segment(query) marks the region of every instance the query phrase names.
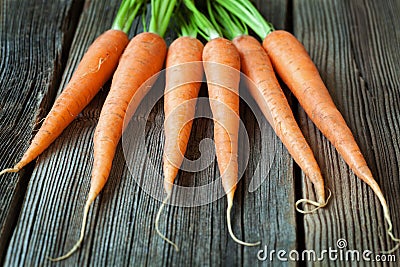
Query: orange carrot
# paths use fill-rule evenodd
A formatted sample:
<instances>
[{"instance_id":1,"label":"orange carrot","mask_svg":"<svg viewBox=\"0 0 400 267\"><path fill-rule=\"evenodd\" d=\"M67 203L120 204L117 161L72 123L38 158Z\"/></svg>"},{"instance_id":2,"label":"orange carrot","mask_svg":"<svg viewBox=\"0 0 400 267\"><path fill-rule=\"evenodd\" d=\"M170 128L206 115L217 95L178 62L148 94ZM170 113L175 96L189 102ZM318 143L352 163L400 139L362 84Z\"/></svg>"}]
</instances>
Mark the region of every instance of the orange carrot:
<instances>
[{"instance_id":1,"label":"orange carrot","mask_svg":"<svg viewBox=\"0 0 400 267\"><path fill-rule=\"evenodd\" d=\"M92 183L88 199L93 201L103 187L109 175L116 147L122 134L123 123L128 104L142 84L148 79L161 70L166 54L166 45L164 39L157 34L145 32L136 36L131 40L121 58L120 63L114 75L110 91L106 99L100 115L98 124L95 131L94 140L94 161L92 175Z\"/></svg>"},{"instance_id":2,"label":"orange carrot","mask_svg":"<svg viewBox=\"0 0 400 267\"><path fill-rule=\"evenodd\" d=\"M80 237L71 250L64 255L52 260L57 261L65 259L72 255L79 247L83 240L88 212L90 207L105 185L108 180L117 146L125 128L124 121L133 114L151 86L146 86L141 90L146 81L156 74L162 69L167 50L167 47L163 37L168 27L169 21L177 0L164 1L160 0L153 0L151 3L152 15L149 27L149 32L144 32L137 35L130 41L121 58L112 80L110 91L104 103L94 135L94 159L91 178L91 184L86 203L84 209ZM131 6L131 4L139 4L144 1L131 0L134 2L126 1L127 6Z\"/></svg>"},{"instance_id":3,"label":"orange carrot","mask_svg":"<svg viewBox=\"0 0 400 267\"><path fill-rule=\"evenodd\" d=\"M204 69L206 75L211 108L214 121L214 140L218 165L221 175L222 184L227 196L228 203L227 214L228 229L231 236L236 242L243 245L252 246L258 245L261 242L253 243L246 243L240 240L235 237L231 228L230 215L233 204L234 195L238 178L238 144L239 122L239 94L238 90L240 78L240 56L233 43L226 39L220 37L211 40L205 46L203 52Z\"/></svg>"},{"instance_id":4,"label":"orange carrot","mask_svg":"<svg viewBox=\"0 0 400 267\"><path fill-rule=\"evenodd\" d=\"M389 226L387 231L392 240L399 242L392 251L400 248L400 239L394 237L392 230L392 223L387 203L381 190L374 178L352 134L340 112L337 109L325 85L321 78L317 69L303 45L291 34L285 31L280 30L269 33L264 40L263 45L267 52L277 73L288 86L298 100L300 104L314 123L334 146L357 176L371 187L377 196L383 208L385 218Z\"/></svg>"},{"instance_id":5,"label":"orange carrot","mask_svg":"<svg viewBox=\"0 0 400 267\"><path fill-rule=\"evenodd\" d=\"M255 83L255 86L249 85L250 92L256 101L261 110L270 123L277 135L282 141L296 162L309 178L315 186L318 202L314 204L318 207L326 206L325 196L324 183L320 169L316 161L312 151L305 139L293 115L292 111L276 77L269 58L259 41L248 35L241 35L232 40L240 54L242 71Z\"/></svg>"},{"instance_id":6,"label":"orange carrot","mask_svg":"<svg viewBox=\"0 0 400 267\"><path fill-rule=\"evenodd\" d=\"M222 38L217 38L208 42L205 47L203 52L204 68L206 76L210 101L210 105L215 123L214 128L214 139L218 164L220 170L223 187L228 194L228 200L232 202L238 179L238 165L237 161L238 151L239 113L239 94L238 90L240 78L240 56L236 48L229 40Z\"/></svg>"},{"instance_id":7,"label":"orange carrot","mask_svg":"<svg viewBox=\"0 0 400 267\"><path fill-rule=\"evenodd\" d=\"M144 82L161 70L166 54L166 45L164 39L157 34L145 32L135 36L129 43L124 52L121 58L112 80L110 91L104 103L94 135L94 161L92 171L91 184L84 210L80 238L71 250L65 255L51 260L56 261L65 259L74 253L79 247L83 240L88 211L91 205L105 185L108 179L116 149L123 132L123 126L124 120L129 103ZM139 94L141 98L145 94Z\"/></svg>"},{"instance_id":8,"label":"orange carrot","mask_svg":"<svg viewBox=\"0 0 400 267\"><path fill-rule=\"evenodd\" d=\"M195 111L195 101L199 92L203 75L203 68L200 62L202 59L203 45L198 39L186 36L177 39L170 45L166 61L166 84L164 98L165 124L164 122L165 136L164 153L163 157L164 187L169 196L171 193L172 187L185 153L190 134Z\"/></svg>"},{"instance_id":9,"label":"orange carrot","mask_svg":"<svg viewBox=\"0 0 400 267\"><path fill-rule=\"evenodd\" d=\"M0 174L1 175L7 172L17 172L24 167L42 153L62 132L76 117L93 98L107 80L109 80L117 65L120 57L129 40L125 32L111 29L100 35L88 49L78 66L71 79L55 102L54 105L45 119L41 127L33 139L31 144L24 154L19 162L12 168L3 170Z\"/></svg>"},{"instance_id":10,"label":"orange carrot","mask_svg":"<svg viewBox=\"0 0 400 267\"><path fill-rule=\"evenodd\" d=\"M189 139L196 106L196 100L201 86L201 82L203 75L202 59L203 45L198 39L188 36L182 36L177 39L170 45L167 56L166 63L166 82L164 98L164 106L165 120L164 124L165 134L165 138L163 158L164 188L167 194L157 214L155 222L155 227L157 232L162 239L174 246L177 251L179 250L177 245L160 232L158 224L164 206L171 196L174 182L184 157Z\"/></svg>"}]
</instances>

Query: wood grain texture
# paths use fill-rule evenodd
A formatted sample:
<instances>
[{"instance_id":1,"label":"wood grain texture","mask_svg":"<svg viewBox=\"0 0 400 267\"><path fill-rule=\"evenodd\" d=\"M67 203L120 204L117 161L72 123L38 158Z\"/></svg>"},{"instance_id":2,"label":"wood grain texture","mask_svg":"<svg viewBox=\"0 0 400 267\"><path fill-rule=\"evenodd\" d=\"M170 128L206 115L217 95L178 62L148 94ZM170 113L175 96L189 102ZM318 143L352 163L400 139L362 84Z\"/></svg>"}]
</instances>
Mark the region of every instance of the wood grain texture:
<instances>
[{"instance_id":1,"label":"wood grain texture","mask_svg":"<svg viewBox=\"0 0 400 267\"><path fill-rule=\"evenodd\" d=\"M204 206L189 208L167 206L162 215L160 229L180 246L181 252L177 253L154 232L154 221L160 202L149 195L138 185L138 181L154 184L154 177L161 177L161 163L164 137L163 130L164 113L161 100L157 102L148 118L139 112L135 115L133 123L146 123L145 143L133 140L130 144L134 164L125 162L122 146L118 148L110 178L104 190L91 209L83 245L71 258L58 264L50 263L44 257L61 255L73 246L79 235L83 208L90 181L92 158L92 137L100 111L108 89L108 84L104 89L39 160L33 172L19 220L7 251L5 265L89 265L93 266L118 265L169 265L246 265L265 264L257 260L257 253L260 248L244 248L233 242L228 234L226 224L226 202L224 198ZM236 194L232 220L234 232L241 238L251 242L259 240L270 249L295 249L297 245L294 203L294 192L293 161L264 118L259 126L255 121L254 115L246 105L241 103L241 115L250 137L250 160ZM110 1L87 1L78 26L60 89L70 77L83 53L96 36L109 27L118 5ZM205 138L212 138L213 124L210 119L199 119L194 122L190 144L186 156L190 159L200 158L200 141ZM177 183L183 186L200 186L215 180L219 175L215 160L205 170L196 173L180 172ZM275 22L284 25L287 1L272 1L274 11L262 6L263 12ZM248 189L251 179L266 179L259 189L250 193ZM142 134L133 128L131 135ZM261 160L261 154L266 155L267 163ZM142 29L139 23L135 23L138 32ZM201 95L207 94L204 87ZM167 35L167 42L173 39ZM255 173L257 166L260 171ZM153 190L163 190L159 187Z\"/></svg>"},{"instance_id":2,"label":"wood grain texture","mask_svg":"<svg viewBox=\"0 0 400 267\"><path fill-rule=\"evenodd\" d=\"M0 168L4 169L12 166L18 161L27 147L34 131L54 99L56 90L60 80L61 73L80 12L82 1L57 1L49 3L45 1L6 1L0 3L0 90L0 152ZM9 239L18 216L21 203L32 168L28 167L18 174L6 174L0 178L0 262L2 261Z\"/></svg>"},{"instance_id":3,"label":"wood grain texture","mask_svg":"<svg viewBox=\"0 0 400 267\"><path fill-rule=\"evenodd\" d=\"M378 3L374 1L304 1L296 0L293 7L294 17L294 32L309 52L329 90L335 103L350 127L369 165L389 204L396 236L400 236L400 213L398 208L400 204L399 155L400 144L397 135L400 123L400 68L398 63L400 58L400 35L397 27L400 5L398 1L387 1ZM377 252L391 248L393 244L385 233L386 226L380 204L370 188L360 181L351 171L338 154L300 109L300 119L303 130L314 150L328 187L332 190L333 198L328 208L304 217L306 248L320 251L329 247L336 248L336 241L340 238L347 239L347 249L368 250ZM314 197L312 188L309 182L305 181L305 196ZM332 262L324 261L324 265L340 265L347 266L347 262Z\"/></svg>"}]
</instances>

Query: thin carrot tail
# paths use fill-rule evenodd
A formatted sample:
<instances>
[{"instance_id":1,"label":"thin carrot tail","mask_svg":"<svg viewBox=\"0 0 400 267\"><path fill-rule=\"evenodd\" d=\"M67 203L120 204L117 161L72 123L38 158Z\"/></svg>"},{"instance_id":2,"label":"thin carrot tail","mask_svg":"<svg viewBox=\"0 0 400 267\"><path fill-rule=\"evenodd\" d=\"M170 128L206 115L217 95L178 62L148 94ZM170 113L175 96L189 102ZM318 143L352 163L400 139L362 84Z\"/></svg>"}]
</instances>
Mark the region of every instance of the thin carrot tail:
<instances>
[{"instance_id":1,"label":"thin carrot tail","mask_svg":"<svg viewBox=\"0 0 400 267\"><path fill-rule=\"evenodd\" d=\"M385 219L388 225L388 227L386 231L391 240L397 243L393 248L387 251L382 251L382 253L385 253L390 254L399 249L400 247L400 239L394 236L393 231L393 226L389 210L388 205L382 193L379 194L375 192L375 193L378 197L383 208L384 216Z\"/></svg>"},{"instance_id":2,"label":"thin carrot tail","mask_svg":"<svg viewBox=\"0 0 400 267\"><path fill-rule=\"evenodd\" d=\"M159 227L159 221L161 213L162 212L165 205L170 198L171 196L171 194L168 194L166 198L163 201L158 211L155 222L155 228L158 235L165 241L173 246L177 252L179 252L179 248L174 242L169 239L163 234L160 232Z\"/></svg>"},{"instance_id":3,"label":"thin carrot tail","mask_svg":"<svg viewBox=\"0 0 400 267\"><path fill-rule=\"evenodd\" d=\"M386 231L387 235L389 236L391 240L397 243L395 247L387 251L382 251L382 253L391 253L395 251L400 248L400 239L394 236L393 231L392 233L393 227L393 226L388 205L384 196L381 189L376 181L373 177L371 172L366 163L364 159L365 164L363 166L354 169L355 174L362 180L368 184L378 198L381 205L383 209L384 217L388 225L388 227Z\"/></svg>"},{"instance_id":4,"label":"thin carrot tail","mask_svg":"<svg viewBox=\"0 0 400 267\"><path fill-rule=\"evenodd\" d=\"M72 248L72 249L62 256L55 258L47 257L47 259L53 262L56 262L61 261L70 257L73 253L77 251L77 250L83 242L86 225L88 213L89 213L89 209L91 205L94 201L96 197L96 195L90 192L84 208L83 215L81 230L80 236L78 240Z\"/></svg>"},{"instance_id":5,"label":"thin carrot tail","mask_svg":"<svg viewBox=\"0 0 400 267\"><path fill-rule=\"evenodd\" d=\"M255 242L256 243L251 243L245 242L237 238L233 232L231 224L231 210L233 206L233 196L234 192L229 192L227 196L228 202L227 211L227 221L228 231L232 239L237 243L244 246L257 246L261 244L261 241Z\"/></svg>"},{"instance_id":6,"label":"thin carrot tail","mask_svg":"<svg viewBox=\"0 0 400 267\"><path fill-rule=\"evenodd\" d=\"M389 212L387 208L384 208L384 215L385 219L387 222L389 226L387 230L387 234L389 235L390 239L396 243L397 243L393 248L387 251L380 251L383 253L390 254L394 252L400 248L400 239L395 237L392 231L393 225L392 227L392 223Z\"/></svg>"},{"instance_id":7,"label":"thin carrot tail","mask_svg":"<svg viewBox=\"0 0 400 267\"><path fill-rule=\"evenodd\" d=\"M321 208L325 207L328 203L331 197L331 191L329 188L325 188L329 191L328 197L326 200L326 201L322 199L318 199L318 202L308 199L301 199L297 201L296 200L295 206L297 211L304 214L308 214L312 213ZM303 203L315 206L315 208L306 211L306 210L300 208L299 205Z\"/></svg>"},{"instance_id":8,"label":"thin carrot tail","mask_svg":"<svg viewBox=\"0 0 400 267\"><path fill-rule=\"evenodd\" d=\"M12 167L14 168L9 168L5 169L0 172L0 176L1 176L6 173L14 173L19 171L21 169L17 167Z\"/></svg>"}]
</instances>

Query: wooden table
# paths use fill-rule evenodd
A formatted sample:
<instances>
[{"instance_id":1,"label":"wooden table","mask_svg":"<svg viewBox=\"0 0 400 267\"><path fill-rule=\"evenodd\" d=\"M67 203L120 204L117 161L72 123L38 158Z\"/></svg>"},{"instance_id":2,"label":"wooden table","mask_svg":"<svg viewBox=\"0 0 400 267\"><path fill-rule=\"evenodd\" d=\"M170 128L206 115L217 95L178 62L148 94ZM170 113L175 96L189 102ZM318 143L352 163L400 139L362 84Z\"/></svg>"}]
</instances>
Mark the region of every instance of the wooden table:
<instances>
[{"instance_id":1,"label":"wooden table","mask_svg":"<svg viewBox=\"0 0 400 267\"><path fill-rule=\"evenodd\" d=\"M52 265L45 256L57 256L70 249L79 236L82 211L89 185L92 160L92 139L97 120L108 89L108 84L83 112L39 158L18 174L8 174L0 178L0 261L6 266L66 265L70 266L163 265L269 265L269 261L258 261L257 256L260 249L291 251L336 249L340 238L347 240L346 249L380 251L394 246L387 235L381 206L369 187L356 178L333 147L319 132L290 93L285 89L301 128L312 148L333 196L328 207L315 213L303 216L295 211L294 202L303 197L314 197L313 189L265 120L257 125L251 110L242 102L241 116L250 137L250 161L238 186L233 213L233 229L238 236L248 241L261 240L263 246L250 248L239 246L228 236L225 218L226 199L222 198L210 204L194 208L167 207L162 216L161 230L178 243L182 251L178 253L155 234L154 221L160 202L142 191L126 167L122 150L119 146L109 181L91 209L84 242L78 252L64 262ZM262 12L277 28L290 30L302 41L318 68L337 106L348 123L387 199L394 224L394 234L400 237L400 164L400 40L399 16L400 4L398 0L377 1L369 0L269 0L256 1ZM95 38L110 26L120 1L88 1L3 0L0 5L1 62L0 67L0 169L12 166L21 156L54 100L71 76L85 50ZM154 174L147 166L149 158L153 159L161 171L163 109L161 100L154 108L147 122L146 143L138 146L137 172L150 179ZM199 157L198 145L201 139L212 136L212 120L200 119L194 123L188 157ZM199 173L181 173L178 184L192 186L212 181L219 175L215 162ZM257 179L266 178L260 188L250 193L248 187L257 165L260 169ZM346 261L331 261L326 257L323 265L348 265ZM275 256L274 265L298 265L298 262L281 262ZM261 162L261 154L273 159L272 166L268 172L270 162ZM140 23L135 23L130 36L142 30ZM379 263L362 261L358 264L375 265ZM268 137L260 135L262 129Z\"/></svg>"}]
</instances>

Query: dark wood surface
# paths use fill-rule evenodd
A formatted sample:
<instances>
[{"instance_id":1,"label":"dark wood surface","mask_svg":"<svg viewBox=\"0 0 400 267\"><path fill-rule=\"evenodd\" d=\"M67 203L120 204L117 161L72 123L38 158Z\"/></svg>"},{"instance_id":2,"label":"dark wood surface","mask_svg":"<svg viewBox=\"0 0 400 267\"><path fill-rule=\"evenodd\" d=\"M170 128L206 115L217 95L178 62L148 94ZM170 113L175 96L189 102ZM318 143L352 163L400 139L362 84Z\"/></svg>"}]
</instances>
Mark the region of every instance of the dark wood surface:
<instances>
[{"instance_id":1,"label":"dark wood surface","mask_svg":"<svg viewBox=\"0 0 400 267\"><path fill-rule=\"evenodd\" d=\"M322 77L330 91L333 99L350 127L368 163L388 202L395 228L394 232L397 237L400 233L400 219L399 200L400 185L399 172L400 168L399 161L400 144L396 134L400 129L400 71L400 39L399 30L394 28L389 21L399 21L398 13L400 9L400 1L389 1L379 4L373 1L309 1L295 1L293 6L294 14L294 32L304 44L320 71ZM308 119L303 111L299 108L299 116L303 131L312 146L324 175L327 185L332 191L334 196L328 208L313 215L304 217L305 248L313 248L319 251L324 248L336 246L336 241L345 238L350 249L378 251L387 250L393 246L385 232L386 228L381 207L378 200L369 188L354 175L335 150ZM310 183L306 181L303 192L307 196L313 193Z\"/></svg>"},{"instance_id":2,"label":"dark wood surface","mask_svg":"<svg viewBox=\"0 0 400 267\"><path fill-rule=\"evenodd\" d=\"M143 191L134 178L149 179L162 172L161 161L164 137L162 100L158 101L146 123L146 143L132 143L135 163L133 168L127 169L121 144L117 151L109 181L90 211L84 242L78 252L66 261L56 264L50 263L45 257L60 255L70 249L79 236L83 207L89 187L92 158L92 138L102 104L109 88L108 83L90 104L51 146L33 163L18 174L10 174L0 177L0 261L4 266L87 265L95 266L140 265L228 265L333 265L381 265L375 262L347 262L343 261L301 262L258 261L257 252L267 246L269 250L314 250L318 252L331 247L335 249L339 238L346 239L348 249L379 251L387 249L393 245L385 234L386 226L378 200L367 186L356 178L335 150L310 121L289 92L285 89L299 123L316 156L333 197L328 207L313 214L302 216L294 210L294 202L304 196L313 196L313 189L265 120L257 123L254 114L245 103L241 103L241 117L250 138L250 160L236 192L233 214L233 230L239 237L249 241L261 240L263 246L250 248L238 246L228 236L225 218L226 200L222 198L207 205L191 208L167 206L162 215L160 229L181 247L178 253L155 234L154 221L160 202ZM388 201L394 224L394 233L399 237L400 217L400 183L399 178L400 142L397 136L400 131L400 38L399 25L400 3L396 0L378 2L370 0L341 1L305 0L255 1L262 12L277 28L290 30L302 41L318 68L336 104L348 123ZM86 49L97 36L110 27L118 6L118 1L19 1L5 0L0 3L0 52L0 169L12 166L23 153L55 98L69 79ZM202 139L212 137L212 120L198 119L194 122L187 158L195 159L200 156L199 145ZM197 173L182 172L178 178L178 185L195 186L213 181L219 174L213 161L205 170ZM250 179L266 179L256 191L249 192ZM138 20L131 29L130 37L143 30ZM137 120L146 119L138 115ZM396 251L397 262L400 256Z\"/></svg>"}]
</instances>

